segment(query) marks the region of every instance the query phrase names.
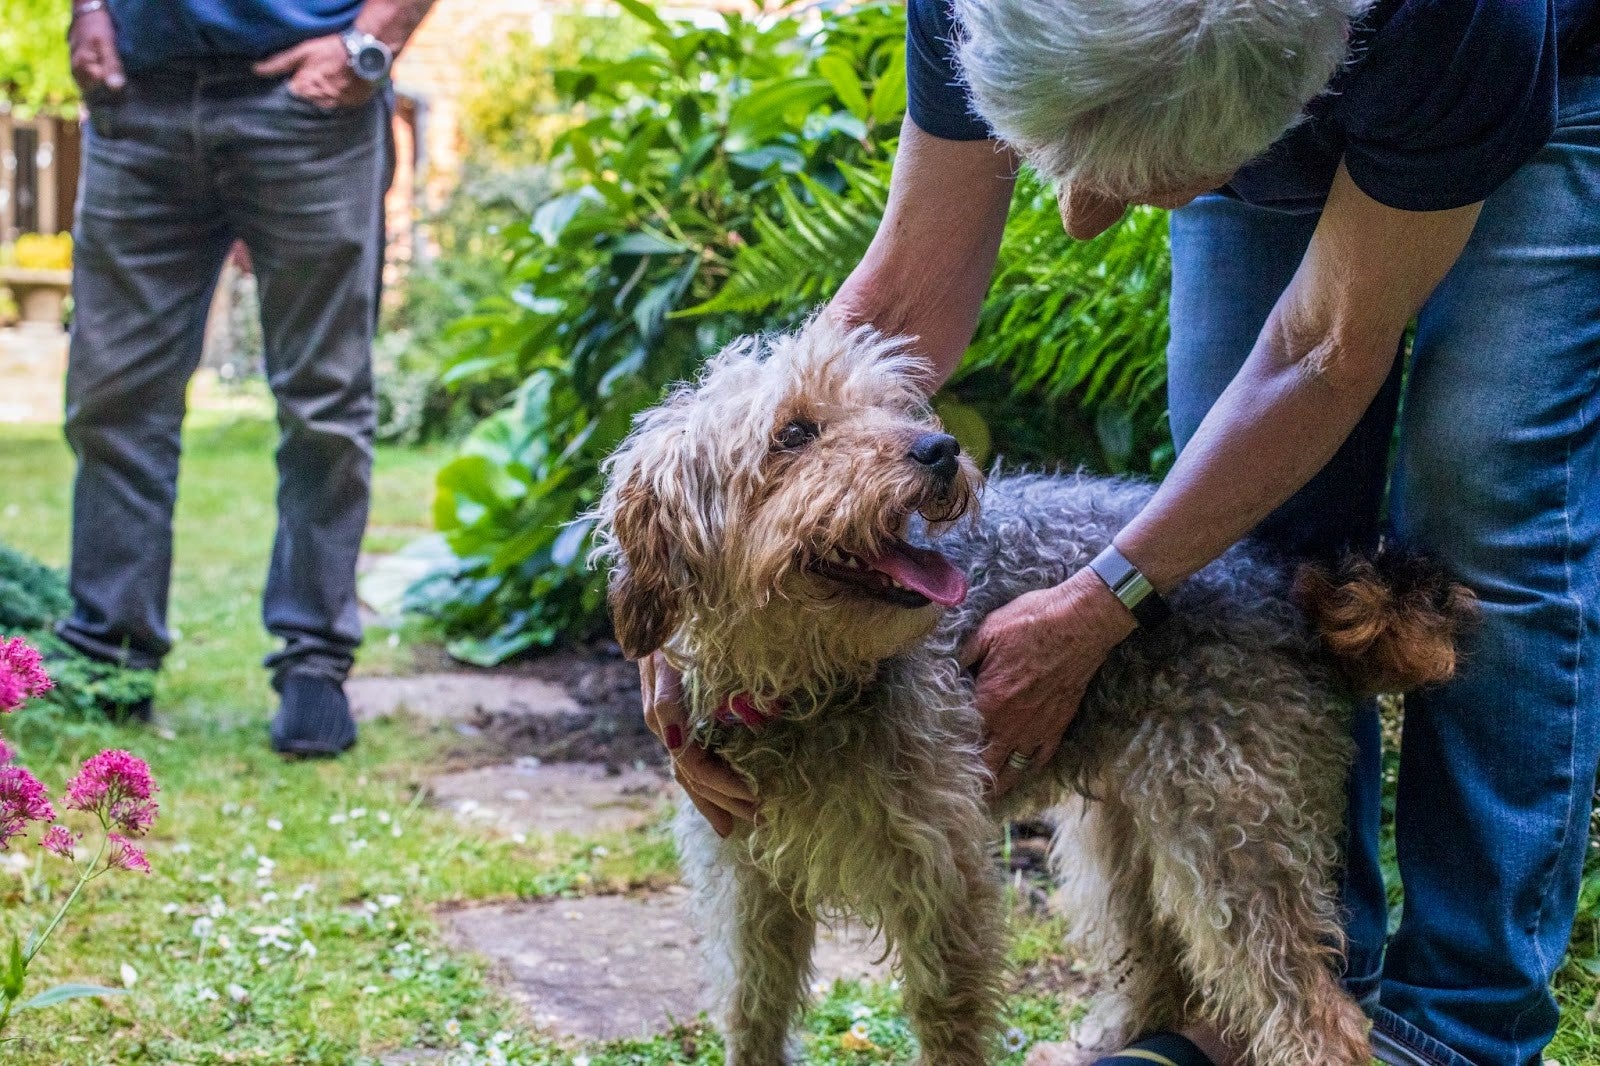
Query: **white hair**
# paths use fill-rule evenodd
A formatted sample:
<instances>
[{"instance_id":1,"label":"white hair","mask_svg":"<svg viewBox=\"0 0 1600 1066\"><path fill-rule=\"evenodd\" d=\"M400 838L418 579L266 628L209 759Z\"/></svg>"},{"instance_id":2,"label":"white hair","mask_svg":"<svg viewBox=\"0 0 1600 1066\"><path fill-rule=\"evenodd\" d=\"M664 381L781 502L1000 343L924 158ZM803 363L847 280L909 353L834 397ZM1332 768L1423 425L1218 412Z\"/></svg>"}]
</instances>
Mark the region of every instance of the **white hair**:
<instances>
[{"instance_id":1,"label":"white hair","mask_svg":"<svg viewBox=\"0 0 1600 1066\"><path fill-rule=\"evenodd\" d=\"M954 0L959 64L975 110L997 137L1017 150L1047 178L1119 195L1185 189L1203 180L1221 180L1264 151L1303 117L1305 106L1323 90L1346 55L1350 24L1373 0Z\"/></svg>"}]
</instances>

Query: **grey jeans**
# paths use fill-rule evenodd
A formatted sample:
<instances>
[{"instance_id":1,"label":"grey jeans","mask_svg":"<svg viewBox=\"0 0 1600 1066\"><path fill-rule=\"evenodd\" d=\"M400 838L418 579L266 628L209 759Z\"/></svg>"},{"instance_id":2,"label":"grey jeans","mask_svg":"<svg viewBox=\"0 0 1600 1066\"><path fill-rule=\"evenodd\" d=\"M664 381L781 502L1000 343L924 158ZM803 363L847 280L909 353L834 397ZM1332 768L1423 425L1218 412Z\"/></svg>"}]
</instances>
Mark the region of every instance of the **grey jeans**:
<instances>
[{"instance_id":1,"label":"grey jeans","mask_svg":"<svg viewBox=\"0 0 1600 1066\"><path fill-rule=\"evenodd\" d=\"M210 62L130 78L124 91L92 100L83 138L84 160L74 237L74 317L67 378L66 436L77 456L70 579L75 611L57 629L65 640L92 656L153 670L171 646L166 617L172 552L172 529L186 384L200 361L206 312L226 254L235 238L246 242L258 278L267 376L278 405L278 522L263 604L265 627L283 643L265 663L277 675L302 671L344 677L361 635L355 591L356 562L368 512L375 407L370 359L382 267L382 199L393 169L386 94L355 108L327 111L291 95L283 81L257 79L240 63Z\"/></svg>"}]
</instances>

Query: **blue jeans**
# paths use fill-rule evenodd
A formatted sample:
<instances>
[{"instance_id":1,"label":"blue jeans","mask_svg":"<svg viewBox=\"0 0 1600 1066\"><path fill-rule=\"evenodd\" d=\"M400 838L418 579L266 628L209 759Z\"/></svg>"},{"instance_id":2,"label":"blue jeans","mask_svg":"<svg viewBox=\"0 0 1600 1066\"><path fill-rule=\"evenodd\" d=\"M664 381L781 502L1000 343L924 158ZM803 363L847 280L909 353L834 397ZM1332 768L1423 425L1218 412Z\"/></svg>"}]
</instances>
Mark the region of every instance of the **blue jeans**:
<instances>
[{"instance_id":1,"label":"blue jeans","mask_svg":"<svg viewBox=\"0 0 1600 1066\"><path fill-rule=\"evenodd\" d=\"M1345 896L1350 947L1346 984L1372 1009L1375 1047L1388 1062L1467 1066L1537 1066L1559 1015L1548 985L1566 952L1588 840L1588 823L1600 748L1600 135L1600 77L1564 81L1560 125L1551 142L1488 200L1465 252L1420 312L1403 406L1398 371L1330 466L1258 531L1296 553L1327 554L1375 541L1388 483L1387 530L1400 544L1430 552L1479 595L1483 624L1467 637L1458 679L1406 699L1395 834L1406 905L1390 937L1377 846L1381 757L1375 708L1363 707L1354 720L1359 753L1351 775ZM1318 216L1275 212L1212 195L1174 213L1170 412L1180 449L1251 350L1265 318L1297 267ZM1386 465L1396 438L1392 480Z\"/></svg>"},{"instance_id":2,"label":"blue jeans","mask_svg":"<svg viewBox=\"0 0 1600 1066\"><path fill-rule=\"evenodd\" d=\"M201 357L205 315L225 256L236 238L246 242L259 282L267 378L278 404L278 521L263 603L264 623L283 645L266 660L276 676L305 671L343 679L362 635L356 597L356 562L367 518L375 411L370 351L376 321L382 261L382 201L391 173L387 99L382 94L359 106L329 111L290 95L283 79L258 79L243 62L218 59L132 76L121 93L94 95L85 127L75 238L73 289L76 305L66 385L66 435L77 456L70 580L75 610L58 628L64 639L91 656L154 670L171 647L167 618L172 532L186 386Z\"/></svg>"}]
</instances>

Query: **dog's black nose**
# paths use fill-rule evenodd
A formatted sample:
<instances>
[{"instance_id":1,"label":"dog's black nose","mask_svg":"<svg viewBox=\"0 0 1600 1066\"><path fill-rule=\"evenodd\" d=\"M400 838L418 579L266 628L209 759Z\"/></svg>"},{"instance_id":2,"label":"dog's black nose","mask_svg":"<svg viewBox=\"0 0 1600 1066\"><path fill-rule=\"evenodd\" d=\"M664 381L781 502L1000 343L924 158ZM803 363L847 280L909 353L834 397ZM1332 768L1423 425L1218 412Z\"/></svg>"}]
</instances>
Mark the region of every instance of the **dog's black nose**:
<instances>
[{"instance_id":1,"label":"dog's black nose","mask_svg":"<svg viewBox=\"0 0 1600 1066\"><path fill-rule=\"evenodd\" d=\"M929 433L921 436L913 443L909 453L910 458L927 467L938 476L945 479L953 478L959 469L957 459L961 448L955 437L945 433Z\"/></svg>"}]
</instances>

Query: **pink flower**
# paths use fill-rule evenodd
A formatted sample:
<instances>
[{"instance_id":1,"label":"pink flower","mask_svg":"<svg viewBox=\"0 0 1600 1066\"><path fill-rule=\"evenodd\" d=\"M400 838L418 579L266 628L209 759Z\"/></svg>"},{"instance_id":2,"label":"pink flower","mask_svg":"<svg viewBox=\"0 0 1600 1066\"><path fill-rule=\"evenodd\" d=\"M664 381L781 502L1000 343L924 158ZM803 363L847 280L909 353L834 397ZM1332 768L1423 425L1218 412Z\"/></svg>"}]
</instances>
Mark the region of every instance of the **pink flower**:
<instances>
[{"instance_id":1,"label":"pink flower","mask_svg":"<svg viewBox=\"0 0 1600 1066\"><path fill-rule=\"evenodd\" d=\"M20 637L0 639L0 713L8 713L17 709L28 699L40 695L54 686L44 669L39 652Z\"/></svg>"},{"instance_id":2,"label":"pink flower","mask_svg":"<svg viewBox=\"0 0 1600 1066\"><path fill-rule=\"evenodd\" d=\"M48 799L44 786L25 768L14 766L0 767L0 850L4 850L9 840L26 831L29 823L34 821L49 822L57 816Z\"/></svg>"},{"instance_id":3,"label":"pink flower","mask_svg":"<svg viewBox=\"0 0 1600 1066\"><path fill-rule=\"evenodd\" d=\"M80 834L73 834L67 827L58 824L50 826L41 839L40 846L44 849L69 859L73 859L75 844Z\"/></svg>"},{"instance_id":4,"label":"pink flower","mask_svg":"<svg viewBox=\"0 0 1600 1066\"><path fill-rule=\"evenodd\" d=\"M148 831L159 810L150 797L157 789L146 763L125 750L111 749L101 752L87 760L78 774L68 784L66 808L96 813L105 823L137 837Z\"/></svg>"},{"instance_id":5,"label":"pink flower","mask_svg":"<svg viewBox=\"0 0 1600 1066\"><path fill-rule=\"evenodd\" d=\"M0 739L0 765L10 763L14 757L14 752L1 737Z\"/></svg>"},{"instance_id":6,"label":"pink flower","mask_svg":"<svg viewBox=\"0 0 1600 1066\"><path fill-rule=\"evenodd\" d=\"M144 851L124 837L111 831L107 836L107 841L112 849L107 861L108 868L118 868L150 874L151 867Z\"/></svg>"}]
</instances>

